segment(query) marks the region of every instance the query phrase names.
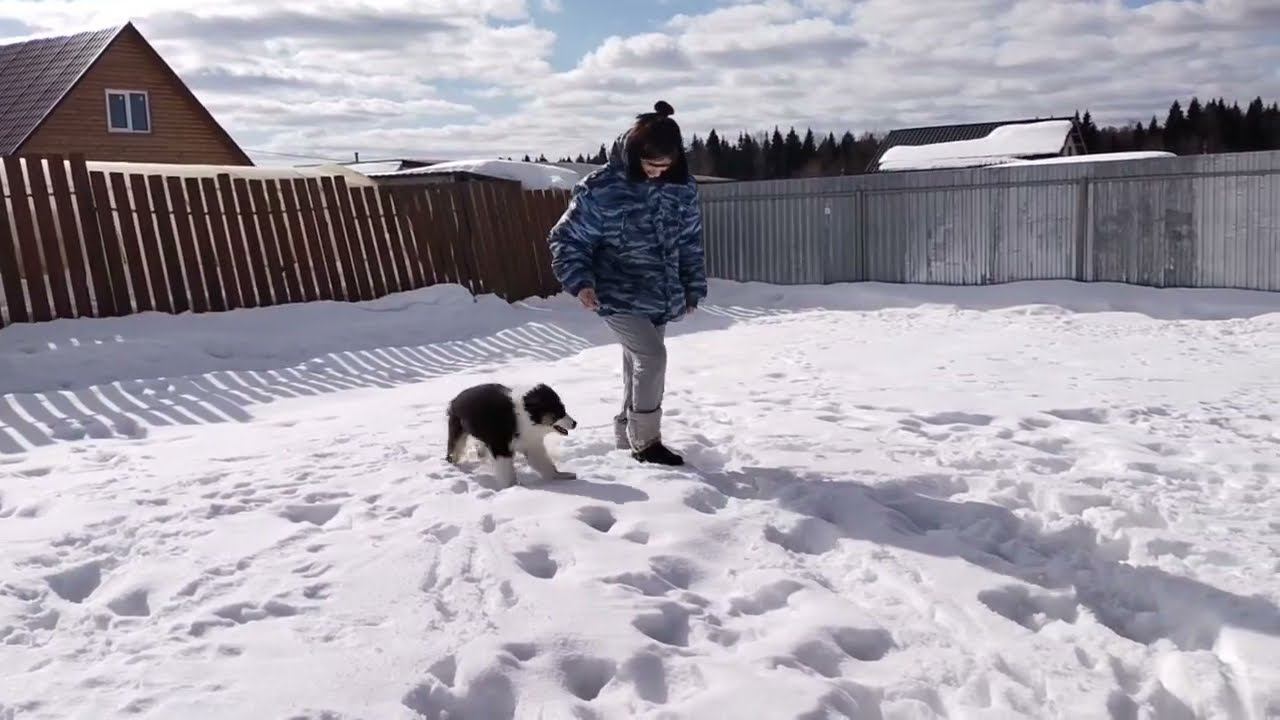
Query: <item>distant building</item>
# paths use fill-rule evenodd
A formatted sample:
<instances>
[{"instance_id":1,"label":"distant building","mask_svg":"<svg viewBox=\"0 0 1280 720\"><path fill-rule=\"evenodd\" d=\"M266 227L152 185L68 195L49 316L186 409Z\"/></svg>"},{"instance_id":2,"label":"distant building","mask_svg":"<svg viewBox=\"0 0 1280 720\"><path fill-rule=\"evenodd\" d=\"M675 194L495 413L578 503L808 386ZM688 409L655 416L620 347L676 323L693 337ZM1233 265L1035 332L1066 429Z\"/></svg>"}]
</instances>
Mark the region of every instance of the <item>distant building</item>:
<instances>
[{"instance_id":1,"label":"distant building","mask_svg":"<svg viewBox=\"0 0 1280 720\"><path fill-rule=\"evenodd\" d=\"M995 166L1010 162L1082 155L1087 152L1080 129L1074 118L1048 118L897 129L889 133L882 142L876 155L868 165L867 172L882 172Z\"/></svg>"},{"instance_id":2,"label":"distant building","mask_svg":"<svg viewBox=\"0 0 1280 720\"><path fill-rule=\"evenodd\" d=\"M92 161L239 166L250 166L254 163L194 95L191 90L130 22L120 27L57 37L40 38L0 46L0 155L81 153Z\"/></svg>"},{"instance_id":3,"label":"distant building","mask_svg":"<svg viewBox=\"0 0 1280 720\"><path fill-rule=\"evenodd\" d=\"M428 165L405 167L399 170L367 171L368 176L383 185L425 185L479 181L486 182L506 183L529 190L571 189L582 177L578 172L552 164L495 159L465 159L432 163Z\"/></svg>"}]
</instances>

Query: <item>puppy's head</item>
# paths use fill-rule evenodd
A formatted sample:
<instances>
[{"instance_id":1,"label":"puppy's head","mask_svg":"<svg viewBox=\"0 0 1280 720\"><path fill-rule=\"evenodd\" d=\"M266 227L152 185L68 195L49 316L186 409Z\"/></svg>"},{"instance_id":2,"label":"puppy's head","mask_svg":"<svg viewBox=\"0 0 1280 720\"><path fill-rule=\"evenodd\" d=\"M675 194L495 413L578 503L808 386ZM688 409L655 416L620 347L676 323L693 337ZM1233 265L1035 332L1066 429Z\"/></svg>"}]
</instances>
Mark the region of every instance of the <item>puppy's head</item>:
<instances>
[{"instance_id":1,"label":"puppy's head","mask_svg":"<svg viewBox=\"0 0 1280 720\"><path fill-rule=\"evenodd\" d=\"M527 392L522 399L525 410L529 415L534 424L548 427L562 435L567 435L569 431L576 428L576 421L568 415L564 405L557 393L545 384L539 384Z\"/></svg>"}]
</instances>

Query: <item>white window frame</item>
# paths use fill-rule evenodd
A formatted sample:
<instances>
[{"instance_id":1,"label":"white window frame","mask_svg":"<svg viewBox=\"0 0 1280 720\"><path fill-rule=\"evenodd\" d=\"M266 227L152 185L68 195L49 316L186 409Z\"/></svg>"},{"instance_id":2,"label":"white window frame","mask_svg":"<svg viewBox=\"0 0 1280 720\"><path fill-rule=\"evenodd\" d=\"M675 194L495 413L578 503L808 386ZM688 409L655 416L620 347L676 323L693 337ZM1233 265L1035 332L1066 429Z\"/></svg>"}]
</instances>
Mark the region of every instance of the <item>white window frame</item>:
<instances>
[{"instance_id":1,"label":"white window frame","mask_svg":"<svg viewBox=\"0 0 1280 720\"><path fill-rule=\"evenodd\" d=\"M149 91L141 90L108 89L105 92L105 99L108 131L112 133L129 134L151 134L153 128L151 106ZM117 128L112 125L111 112L111 100L114 95L124 96L125 102L126 121L129 127L123 128ZM137 130L134 126L133 112L130 95L143 95L146 106L146 116L147 130Z\"/></svg>"}]
</instances>

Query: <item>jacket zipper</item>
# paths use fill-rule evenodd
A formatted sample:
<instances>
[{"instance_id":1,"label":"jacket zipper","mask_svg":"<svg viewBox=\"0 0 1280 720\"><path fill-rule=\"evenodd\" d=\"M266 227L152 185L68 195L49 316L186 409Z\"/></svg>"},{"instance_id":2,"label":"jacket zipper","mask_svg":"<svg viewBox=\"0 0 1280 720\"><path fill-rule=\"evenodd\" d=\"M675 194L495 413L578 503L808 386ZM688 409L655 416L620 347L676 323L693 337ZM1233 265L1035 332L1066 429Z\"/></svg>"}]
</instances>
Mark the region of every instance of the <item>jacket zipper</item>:
<instances>
[{"instance_id":1,"label":"jacket zipper","mask_svg":"<svg viewBox=\"0 0 1280 720\"><path fill-rule=\"evenodd\" d=\"M663 318L671 316L671 305L670 284L668 276L669 264L668 249L665 236L666 226L661 212L662 208L661 197L659 194L657 206L658 210L655 214L655 223L659 231L658 236L662 262L662 283L664 294ZM650 190L652 196L658 193L657 188L653 186Z\"/></svg>"}]
</instances>

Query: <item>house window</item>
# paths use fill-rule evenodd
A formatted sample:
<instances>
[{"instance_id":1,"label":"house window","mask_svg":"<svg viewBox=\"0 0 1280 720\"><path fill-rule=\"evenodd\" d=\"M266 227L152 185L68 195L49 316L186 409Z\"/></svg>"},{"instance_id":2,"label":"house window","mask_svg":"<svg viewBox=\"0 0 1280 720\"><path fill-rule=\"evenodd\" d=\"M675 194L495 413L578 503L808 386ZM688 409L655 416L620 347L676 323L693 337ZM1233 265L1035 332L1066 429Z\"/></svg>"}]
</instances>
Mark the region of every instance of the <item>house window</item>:
<instances>
[{"instance_id":1,"label":"house window","mask_svg":"<svg viewBox=\"0 0 1280 720\"><path fill-rule=\"evenodd\" d=\"M149 98L148 92L141 91L107 90L107 101L108 128L111 132L132 133L149 133L151 129Z\"/></svg>"}]
</instances>

